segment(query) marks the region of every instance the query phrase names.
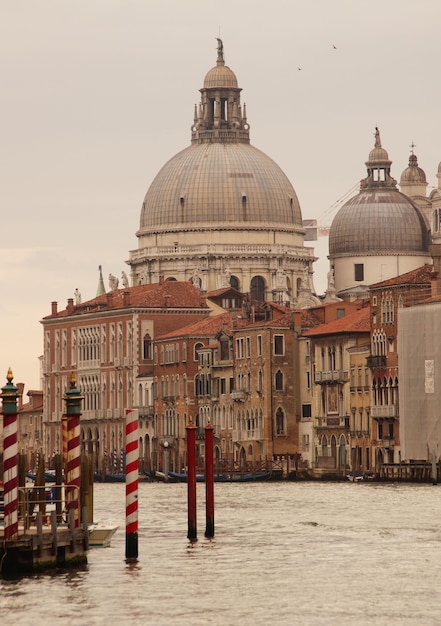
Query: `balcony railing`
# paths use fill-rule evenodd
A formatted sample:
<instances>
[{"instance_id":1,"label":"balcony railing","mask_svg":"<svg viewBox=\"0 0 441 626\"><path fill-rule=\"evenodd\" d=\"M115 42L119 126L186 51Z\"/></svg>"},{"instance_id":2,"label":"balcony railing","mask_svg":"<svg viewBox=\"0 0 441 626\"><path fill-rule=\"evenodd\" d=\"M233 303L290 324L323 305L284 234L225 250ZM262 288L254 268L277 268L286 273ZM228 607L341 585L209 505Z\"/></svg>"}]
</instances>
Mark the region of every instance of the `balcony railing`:
<instances>
[{"instance_id":1,"label":"balcony railing","mask_svg":"<svg viewBox=\"0 0 441 626\"><path fill-rule=\"evenodd\" d=\"M384 355L372 355L368 357L367 356L366 362L367 360L367 366L372 369L385 367L387 363L387 357Z\"/></svg>"},{"instance_id":2,"label":"balcony railing","mask_svg":"<svg viewBox=\"0 0 441 626\"><path fill-rule=\"evenodd\" d=\"M236 441L263 440L263 428L257 428L255 429L251 429L249 430L245 429L233 430L233 440Z\"/></svg>"},{"instance_id":3,"label":"balcony railing","mask_svg":"<svg viewBox=\"0 0 441 626\"><path fill-rule=\"evenodd\" d=\"M349 416L326 416L322 417L317 417L317 428L342 428L349 429Z\"/></svg>"},{"instance_id":4,"label":"balcony railing","mask_svg":"<svg viewBox=\"0 0 441 626\"><path fill-rule=\"evenodd\" d=\"M397 405L375 405L371 407L371 418L395 418L398 414Z\"/></svg>"},{"instance_id":5,"label":"balcony railing","mask_svg":"<svg viewBox=\"0 0 441 626\"><path fill-rule=\"evenodd\" d=\"M315 371L315 383L320 384L328 384L341 382L345 382L349 380L348 371L346 370L333 370L327 371L321 370L323 371Z\"/></svg>"},{"instance_id":6,"label":"balcony railing","mask_svg":"<svg viewBox=\"0 0 441 626\"><path fill-rule=\"evenodd\" d=\"M231 392L231 399L237 402L244 402L248 396L248 392L244 390L237 390Z\"/></svg>"}]
</instances>

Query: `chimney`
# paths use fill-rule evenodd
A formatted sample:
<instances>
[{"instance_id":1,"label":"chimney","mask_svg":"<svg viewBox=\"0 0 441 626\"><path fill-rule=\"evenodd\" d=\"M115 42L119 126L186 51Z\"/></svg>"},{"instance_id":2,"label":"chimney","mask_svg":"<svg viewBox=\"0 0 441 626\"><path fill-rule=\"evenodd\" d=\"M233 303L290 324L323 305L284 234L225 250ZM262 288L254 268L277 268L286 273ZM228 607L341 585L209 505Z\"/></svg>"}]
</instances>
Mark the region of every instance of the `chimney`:
<instances>
[{"instance_id":1,"label":"chimney","mask_svg":"<svg viewBox=\"0 0 441 626\"><path fill-rule=\"evenodd\" d=\"M110 308L114 307L113 306L113 293L111 292L109 292L105 295L107 295L107 306Z\"/></svg>"},{"instance_id":2,"label":"chimney","mask_svg":"<svg viewBox=\"0 0 441 626\"><path fill-rule=\"evenodd\" d=\"M130 305L130 291L124 291L122 295L123 295L123 306L125 307L129 307Z\"/></svg>"},{"instance_id":3,"label":"chimney","mask_svg":"<svg viewBox=\"0 0 441 626\"><path fill-rule=\"evenodd\" d=\"M18 408L19 412L21 410L23 405L23 401L24 383L17 383L18 393Z\"/></svg>"},{"instance_id":4,"label":"chimney","mask_svg":"<svg viewBox=\"0 0 441 626\"><path fill-rule=\"evenodd\" d=\"M169 305L169 301L171 297L169 294L165 294L164 297L164 303L165 307L168 307Z\"/></svg>"},{"instance_id":5,"label":"chimney","mask_svg":"<svg viewBox=\"0 0 441 626\"><path fill-rule=\"evenodd\" d=\"M165 276L161 275L159 277L159 283L160 285L164 283L164 277Z\"/></svg>"},{"instance_id":6,"label":"chimney","mask_svg":"<svg viewBox=\"0 0 441 626\"><path fill-rule=\"evenodd\" d=\"M54 300L51 304L51 315L57 315L57 302L55 301Z\"/></svg>"},{"instance_id":7,"label":"chimney","mask_svg":"<svg viewBox=\"0 0 441 626\"><path fill-rule=\"evenodd\" d=\"M68 313L72 313L74 309L73 300L73 298L69 298L67 301L67 309Z\"/></svg>"}]
</instances>

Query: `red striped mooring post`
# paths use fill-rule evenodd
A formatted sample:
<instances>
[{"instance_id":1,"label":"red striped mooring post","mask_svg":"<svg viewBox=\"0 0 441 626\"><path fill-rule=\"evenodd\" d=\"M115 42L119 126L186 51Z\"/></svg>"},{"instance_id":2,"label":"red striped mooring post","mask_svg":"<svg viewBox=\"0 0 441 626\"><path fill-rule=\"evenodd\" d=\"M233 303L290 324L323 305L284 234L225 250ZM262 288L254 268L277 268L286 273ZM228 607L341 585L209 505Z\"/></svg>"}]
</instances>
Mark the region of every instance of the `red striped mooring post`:
<instances>
[{"instance_id":1,"label":"red striped mooring post","mask_svg":"<svg viewBox=\"0 0 441 626\"><path fill-rule=\"evenodd\" d=\"M7 374L8 383L2 389L1 397L2 401L3 429L3 445L4 449L3 470L4 506L4 541L13 540L18 533L18 454L17 431L17 408L18 388L12 383L13 377L10 367Z\"/></svg>"},{"instance_id":2,"label":"red striped mooring post","mask_svg":"<svg viewBox=\"0 0 441 626\"><path fill-rule=\"evenodd\" d=\"M187 463L188 467L187 472L188 515L188 532L187 537L191 540L197 540L196 500L196 427L193 422L192 418L190 415L188 425L186 426L187 440Z\"/></svg>"},{"instance_id":3,"label":"red striped mooring post","mask_svg":"<svg viewBox=\"0 0 441 626\"><path fill-rule=\"evenodd\" d=\"M138 411L133 409L126 409L126 548L125 555L127 560L136 560L138 556L138 482L139 460L138 447L139 449L138 436Z\"/></svg>"},{"instance_id":4,"label":"red striped mooring post","mask_svg":"<svg viewBox=\"0 0 441 626\"><path fill-rule=\"evenodd\" d=\"M209 420L205 427L205 480L206 502L206 524L205 537L210 538L214 537L214 430L209 418Z\"/></svg>"},{"instance_id":5,"label":"red striped mooring post","mask_svg":"<svg viewBox=\"0 0 441 626\"><path fill-rule=\"evenodd\" d=\"M79 527L79 500L80 478L80 427L81 403L84 398L76 387L76 380L73 372L70 381L70 389L66 391L64 398L66 405L67 435L67 463L66 488L67 511L74 510L74 524L75 528Z\"/></svg>"}]
</instances>

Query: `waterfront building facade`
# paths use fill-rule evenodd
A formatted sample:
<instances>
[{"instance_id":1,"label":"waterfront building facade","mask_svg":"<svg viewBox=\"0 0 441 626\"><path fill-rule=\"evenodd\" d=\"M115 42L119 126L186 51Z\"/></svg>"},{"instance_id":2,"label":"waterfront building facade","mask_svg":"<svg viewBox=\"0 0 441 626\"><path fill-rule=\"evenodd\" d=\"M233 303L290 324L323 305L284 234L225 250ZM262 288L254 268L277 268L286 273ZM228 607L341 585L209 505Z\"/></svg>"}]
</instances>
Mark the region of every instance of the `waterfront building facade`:
<instances>
[{"instance_id":1,"label":"waterfront building facade","mask_svg":"<svg viewBox=\"0 0 441 626\"><path fill-rule=\"evenodd\" d=\"M82 451L94 455L95 471L122 471L124 463L125 409L138 408L140 419L140 442L143 459L148 467L151 463L152 441L157 435L157 416L154 409L153 389L154 343L155 337L172 329L206 317L212 312L199 290L189 283L168 282L114 290L83 303L75 303L69 298L66 309L58 311L57 303L52 303L51 314L42 319L44 338L43 373L43 417L45 430L43 451L47 460L62 449L61 419L64 411L63 397L73 371L76 376L77 385L83 396L81 428Z\"/></svg>"},{"instance_id":2,"label":"waterfront building facade","mask_svg":"<svg viewBox=\"0 0 441 626\"><path fill-rule=\"evenodd\" d=\"M314 425L314 474L318 476L329 474L344 474L352 466L355 460L351 453L352 445L351 436L351 421L353 402L351 398L351 349L354 356L354 350L368 343L370 330L370 310L367 302L358 302L359 310L304 332L303 336L311 341L311 357L313 361L314 383L318 389L313 407ZM352 426L356 426L354 414Z\"/></svg>"},{"instance_id":3,"label":"waterfront building facade","mask_svg":"<svg viewBox=\"0 0 441 626\"><path fill-rule=\"evenodd\" d=\"M398 323L400 310L416 306L429 298L432 292L433 265L425 265L410 272L370 286L370 302L372 315L371 326L371 353L367 361L372 373L372 403L371 407L372 427L372 448L374 469L378 472L383 464L400 463L403 459L400 447L400 409Z\"/></svg>"}]
</instances>

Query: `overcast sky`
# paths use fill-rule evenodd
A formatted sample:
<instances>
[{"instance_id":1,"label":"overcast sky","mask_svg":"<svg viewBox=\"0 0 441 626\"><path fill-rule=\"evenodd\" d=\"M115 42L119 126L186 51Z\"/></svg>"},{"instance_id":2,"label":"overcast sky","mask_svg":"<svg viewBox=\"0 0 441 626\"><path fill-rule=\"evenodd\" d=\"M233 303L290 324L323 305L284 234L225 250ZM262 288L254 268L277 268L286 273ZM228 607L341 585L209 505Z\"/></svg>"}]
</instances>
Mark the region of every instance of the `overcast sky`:
<instances>
[{"instance_id":1,"label":"overcast sky","mask_svg":"<svg viewBox=\"0 0 441 626\"><path fill-rule=\"evenodd\" d=\"M383 146L393 161L392 174L397 180L408 162L411 142L431 186L437 186L436 171L441 158L441 81L439 77L441 1L433 0L199 0L0 0L0 47L1 123L0 174L1 212L0 387L4 384L8 367L12 366L15 382L25 382L25 390L40 388L38 357L44 351L41 318L50 313L50 302L57 301L61 310L78 286L84 301L95 296L101 263L106 283L110 272L120 277L130 250L137 248L136 232L145 193L157 172L171 156L189 145L193 112L205 74L216 62L216 35L223 39L226 64L236 73L251 128L251 142L281 165L296 190L304 218L315 217L330 223L338 201L349 193L365 175L365 162L374 143L374 126L380 127ZM315 285L320 294L325 288L327 241L322 238L315 246L318 257Z\"/></svg>"}]
</instances>

